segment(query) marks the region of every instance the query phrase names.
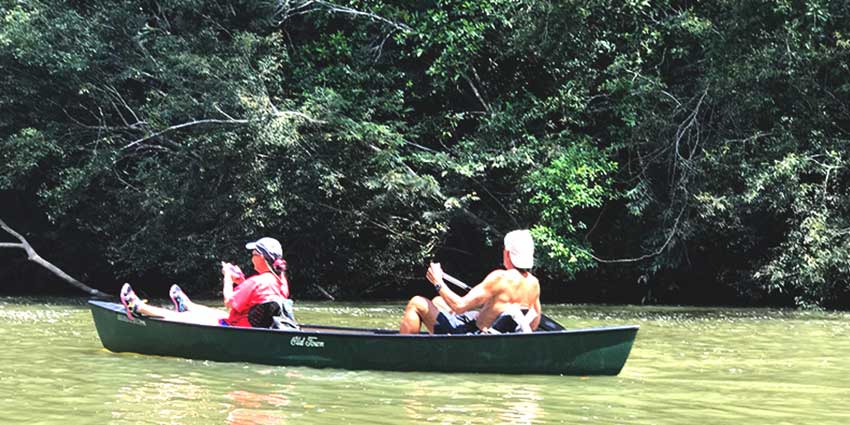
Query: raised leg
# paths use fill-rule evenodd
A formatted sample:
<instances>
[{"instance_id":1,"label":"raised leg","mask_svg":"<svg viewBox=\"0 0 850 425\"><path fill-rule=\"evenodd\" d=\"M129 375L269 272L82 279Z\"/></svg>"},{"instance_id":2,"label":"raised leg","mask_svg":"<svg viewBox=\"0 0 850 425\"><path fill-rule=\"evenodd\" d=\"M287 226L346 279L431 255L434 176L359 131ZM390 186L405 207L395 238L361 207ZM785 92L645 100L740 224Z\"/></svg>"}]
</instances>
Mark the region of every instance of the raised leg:
<instances>
[{"instance_id":1,"label":"raised leg","mask_svg":"<svg viewBox=\"0 0 850 425\"><path fill-rule=\"evenodd\" d=\"M437 317L439 311L432 301L420 296L415 296L410 300L405 309L400 325L400 334L410 334L419 333L422 325L425 325L429 333L433 333Z\"/></svg>"}]
</instances>

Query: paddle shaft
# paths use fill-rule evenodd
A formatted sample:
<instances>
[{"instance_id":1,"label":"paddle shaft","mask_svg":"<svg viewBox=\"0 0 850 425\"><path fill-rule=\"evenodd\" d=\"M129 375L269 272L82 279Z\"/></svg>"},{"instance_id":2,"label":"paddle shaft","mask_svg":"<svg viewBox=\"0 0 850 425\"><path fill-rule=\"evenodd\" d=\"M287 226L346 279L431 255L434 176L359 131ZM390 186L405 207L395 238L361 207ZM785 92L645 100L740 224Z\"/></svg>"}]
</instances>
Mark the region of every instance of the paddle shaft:
<instances>
[{"instance_id":1,"label":"paddle shaft","mask_svg":"<svg viewBox=\"0 0 850 425\"><path fill-rule=\"evenodd\" d=\"M458 287L467 291L471 290L472 288L463 282L444 272L443 273L443 278L450 283L451 283Z\"/></svg>"},{"instance_id":2,"label":"paddle shaft","mask_svg":"<svg viewBox=\"0 0 850 425\"><path fill-rule=\"evenodd\" d=\"M545 315L546 314L541 314L541 319L539 323L538 328L545 331L553 331L564 330L565 328L561 325ZM444 272L443 273L443 279L448 282L453 284L458 287L467 291L472 289L470 286L463 282Z\"/></svg>"}]
</instances>

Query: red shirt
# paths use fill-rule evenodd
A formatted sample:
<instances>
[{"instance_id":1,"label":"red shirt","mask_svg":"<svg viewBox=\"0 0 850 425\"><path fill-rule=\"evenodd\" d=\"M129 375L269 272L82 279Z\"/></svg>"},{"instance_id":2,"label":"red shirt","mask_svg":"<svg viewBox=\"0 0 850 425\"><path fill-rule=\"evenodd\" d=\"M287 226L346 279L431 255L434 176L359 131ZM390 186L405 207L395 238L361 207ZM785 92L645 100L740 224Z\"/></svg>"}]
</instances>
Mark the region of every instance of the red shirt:
<instances>
[{"instance_id":1,"label":"red shirt","mask_svg":"<svg viewBox=\"0 0 850 425\"><path fill-rule=\"evenodd\" d=\"M233 295L231 299L231 307L229 316L226 320L227 324L231 326L244 327L251 327L250 323L248 319L248 313L251 307L255 305L281 298L289 298L288 283L284 277L282 284L278 280L270 271L250 277L235 287Z\"/></svg>"}]
</instances>

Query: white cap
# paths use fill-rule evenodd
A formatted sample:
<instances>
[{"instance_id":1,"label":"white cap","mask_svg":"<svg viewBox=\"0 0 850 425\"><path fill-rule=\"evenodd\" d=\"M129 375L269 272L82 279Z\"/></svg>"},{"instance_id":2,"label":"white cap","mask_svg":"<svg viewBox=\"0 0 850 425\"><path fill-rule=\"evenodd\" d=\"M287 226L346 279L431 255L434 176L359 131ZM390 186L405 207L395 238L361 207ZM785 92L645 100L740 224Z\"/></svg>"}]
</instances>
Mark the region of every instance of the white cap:
<instances>
[{"instance_id":1,"label":"white cap","mask_svg":"<svg viewBox=\"0 0 850 425\"><path fill-rule=\"evenodd\" d=\"M252 250L256 249L262 253L270 255L277 258L282 257L282 247L279 241L273 238L269 237L264 237L256 241L245 244L246 249Z\"/></svg>"},{"instance_id":2,"label":"white cap","mask_svg":"<svg viewBox=\"0 0 850 425\"><path fill-rule=\"evenodd\" d=\"M509 254L510 260L514 267L524 269L532 269L534 262L534 243L529 230L515 230L508 233L504 239L504 245Z\"/></svg>"}]
</instances>

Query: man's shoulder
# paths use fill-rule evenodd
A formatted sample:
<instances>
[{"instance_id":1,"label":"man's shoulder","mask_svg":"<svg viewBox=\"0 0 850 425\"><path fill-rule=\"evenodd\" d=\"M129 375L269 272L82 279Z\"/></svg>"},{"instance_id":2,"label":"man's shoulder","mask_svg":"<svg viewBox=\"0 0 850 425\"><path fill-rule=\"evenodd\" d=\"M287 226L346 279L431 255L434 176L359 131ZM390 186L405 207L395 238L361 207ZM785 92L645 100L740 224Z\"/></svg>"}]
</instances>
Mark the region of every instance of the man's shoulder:
<instances>
[{"instance_id":1,"label":"man's shoulder","mask_svg":"<svg viewBox=\"0 0 850 425\"><path fill-rule=\"evenodd\" d=\"M519 276L525 279L531 280L536 282L537 280L536 276L529 272L524 273L517 269L513 268L509 269L496 269L489 274L500 277L512 277Z\"/></svg>"},{"instance_id":2,"label":"man's shoulder","mask_svg":"<svg viewBox=\"0 0 850 425\"><path fill-rule=\"evenodd\" d=\"M485 281L488 282L514 282L521 281L535 285L539 285L538 279L530 273L524 274L515 269L495 269L486 276Z\"/></svg>"},{"instance_id":3,"label":"man's shoulder","mask_svg":"<svg viewBox=\"0 0 850 425\"><path fill-rule=\"evenodd\" d=\"M503 281L509 277L509 270L501 269L495 269L486 276L484 280L486 282L495 283Z\"/></svg>"},{"instance_id":4,"label":"man's shoulder","mask_svg":"<svg viewBox=\"0 0 850 425\"><path fill-rule=\"evenodd\" d=\"M490 272L487 276L487 278L497 278L504 277L507 272L507 270L503 269L494 269L494 270Z\"/></svg>"},{"instance_id":5,"label":"man's shoulder","mask_svg":"<svg viewBox=\"0 0 850 425\"><path fill-rule=\"evenodd\" d=\"M495 285L499 285L503 281L505 270L499 269L495 269L487 274L481 282L476 286L488 291L492 291Z\"/></svg>"}]
</instances>

